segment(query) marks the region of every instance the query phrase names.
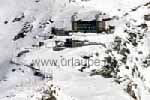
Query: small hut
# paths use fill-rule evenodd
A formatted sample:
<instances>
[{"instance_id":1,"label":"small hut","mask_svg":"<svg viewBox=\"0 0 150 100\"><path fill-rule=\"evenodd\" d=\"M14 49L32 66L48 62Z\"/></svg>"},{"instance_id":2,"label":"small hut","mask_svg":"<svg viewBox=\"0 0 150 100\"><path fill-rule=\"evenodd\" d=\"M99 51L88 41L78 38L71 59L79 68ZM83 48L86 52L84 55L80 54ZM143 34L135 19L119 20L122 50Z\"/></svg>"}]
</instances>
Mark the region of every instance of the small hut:
<instances>
[{"instance_id":1,"label":"small hut","mask_svg":"<svg viewBox=\"0 0 150 100\"><path fill-rule=\"evenodd\" d=\"M150 21L150 14L146 14L148 15L144 15L144 20L146 21Z\"/></svg>"}]
</instances>

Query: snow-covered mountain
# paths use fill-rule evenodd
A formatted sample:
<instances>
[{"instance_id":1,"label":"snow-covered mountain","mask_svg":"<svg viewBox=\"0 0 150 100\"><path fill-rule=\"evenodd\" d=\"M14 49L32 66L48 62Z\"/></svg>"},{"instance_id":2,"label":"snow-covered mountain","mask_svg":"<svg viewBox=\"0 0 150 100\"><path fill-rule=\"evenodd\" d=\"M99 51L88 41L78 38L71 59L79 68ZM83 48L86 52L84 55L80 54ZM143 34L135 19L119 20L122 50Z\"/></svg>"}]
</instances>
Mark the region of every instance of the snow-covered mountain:
<instances>
[{"instance_id":1,"label":"snow-covered mountain","mask_svg":"<svg viewBox=\"0 0 150 100\"><path fill-rule=\"evenodd\" d=\"M0 99L3 100L147 100L150 96L150 80L149 76L150 68L149 70L150 62L150 48L149 21L144 20L144 15L149 14L150 6L149 0L21 0L0 0L0 49L1 53L0 58ZM95 33L71 33L71 36L56 36L52 39L46 38L51 35L51 28L53 27L62 28L66 30L71 30L71 16L75 14L78 16L78 19L91 18L100 12L104 13L113 18L112 21L115 27L115 32L110 34L106 33L97 34ZM71 38L79 40L85 40L91 43L101 44L99 45L91 45L74 48L66 48L60 51L54 51L55 40L63 41L68 38ZM90 65L86 62L82 64L78 63L77 65L68 62L75 60L86 61L88 59L94 61L99 60L100 62L99 66L94 64ZM38 46L40 42L45 43L40 47ZM56 62L49 62L54 61Z\"/></svg>"}]
</instances>

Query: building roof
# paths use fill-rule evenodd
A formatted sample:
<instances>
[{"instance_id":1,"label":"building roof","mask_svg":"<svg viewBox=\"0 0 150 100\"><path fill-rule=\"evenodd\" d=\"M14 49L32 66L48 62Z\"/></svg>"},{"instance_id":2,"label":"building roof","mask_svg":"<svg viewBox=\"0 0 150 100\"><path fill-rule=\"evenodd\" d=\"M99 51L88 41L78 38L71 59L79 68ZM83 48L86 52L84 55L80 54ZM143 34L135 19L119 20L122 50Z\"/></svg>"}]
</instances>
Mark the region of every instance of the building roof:
<instances>
[{"instance_id":1,"label":"building roof","mask_svg":"<svg viewBox=\"0 0 150 100\"><path fill-rule=\"evenodd\" d=\"M78 20L85 21L89 21L96 20L96 19L100 21L100 20L104 19L108 19L109 17L109 16L105 14L100 12L101 11L87 11L89 12L85 11L81 11L83 12L79 12L74 15L73 14L74 20L75 21L80 21Z\"/></svg>"}]
</instances>

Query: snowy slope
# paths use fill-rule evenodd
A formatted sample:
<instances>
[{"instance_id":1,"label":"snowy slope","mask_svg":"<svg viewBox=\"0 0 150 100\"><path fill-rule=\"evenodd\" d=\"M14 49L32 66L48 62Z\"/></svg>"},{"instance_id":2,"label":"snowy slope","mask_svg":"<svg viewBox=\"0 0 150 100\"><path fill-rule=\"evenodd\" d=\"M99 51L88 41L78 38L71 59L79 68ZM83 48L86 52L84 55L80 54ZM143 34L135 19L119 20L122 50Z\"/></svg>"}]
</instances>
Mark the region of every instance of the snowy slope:
<instances>
[{"instance_id":1,"label":"snowy slope","mask_svg":"<svg viewBox=\"0 0 150 100\"><path fill-rule=\"evenodd\" d=\"M143 6L150 0L21 0L0 0L0 48L1 53L0 58L0 100L42 100L41 98L45 96L48 97L50 93L46 95L45 91L49 92L55 90L54 96L59 100L133 100L147 100L150 96L150 88L149 81L150 83L149 73L150 69L148 64L142 62L146 61L148 62L150 58L150 47L149 49L150 41L149 28L142 28L137 26L144 23L146 23L149 27L149 22L145 22L143 16L149 12L148 6ZM114 24L116 28L114 34L82 34L84 33L73 34L72 38L76 39L85 40L92 42L100 43L102 45L94 45L76 48L68 48L62 51L53 51L54 41L57 40L63 40L69 37L56 37L51 40L45 40L39 36L50 35L52 25L53 26L70 30L71 26L70 20L72 15L76 13L79 15L79 19L83 19L85 17L91 17L91 12L102 12L107 14L110 16L117 16L117 19L114 20ZM91 56L91 60L99 59L101 62L99 66L86 66L81 65L75 66L70 65L62 66L60 61L62 58L67 59L71 59L71 58L83 60L83 56ZM117 65L111 73L113 77L109 78L102 77L99 73L107 63L113 67L114 65L106 60L107 57L111 57L112 61L117 61ZM58 65L42 65L32 65L33 61L38 59L51 60L58 60ZM31 45L36 45L40 41L44 41L45 45L42 47L34 47ZM25 36L17 39L14 41L13 39L22 32ZM16 57L20 51L28 51L20 57ZM131 10L139 6L137 10L133 11ZM116 49L115 46L120 47L120 49ZM117 41L121 39L121 44ZM126 62L123 61L127 56ZM127 91L128 87L132 88ZM143 39L139 39L141 35ZM54 20L54 23L50 22ZM137 37L134 37L136 33ZM19 18L19 20L15 19Z\"/></svg>"}]
</instances>

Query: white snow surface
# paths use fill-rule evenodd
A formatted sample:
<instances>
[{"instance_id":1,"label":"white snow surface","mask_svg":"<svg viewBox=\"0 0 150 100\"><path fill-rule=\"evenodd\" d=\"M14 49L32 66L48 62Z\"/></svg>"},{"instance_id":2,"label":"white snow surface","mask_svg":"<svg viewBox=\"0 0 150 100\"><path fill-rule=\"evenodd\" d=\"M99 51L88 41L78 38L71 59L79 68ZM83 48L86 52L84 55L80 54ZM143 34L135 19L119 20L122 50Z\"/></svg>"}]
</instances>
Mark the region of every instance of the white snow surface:
<instances>
[{"instance_id":1,"label":"white snow surface","mask_svg":"<svg viewBox=\"0 0 150 100\"><path fill-rule=\"evenodd\" d=\"M113 79L108 79L98 75L94 76L90 76L90 71L94 69L98 69L102 67L92 66L88 69L83 72L78 71L82 66L70 66L72 65L64 66L60 65L60 61L62 58L69 59L74 58L78 59L82 59L81 56L89 55L93 55L92 59L98 59L94 54L99 53L99 58L102 62L107 55L106 50L102 45L96 46L95 45L76 48L68 48L62 51L53 51L52 48L54 44L55 39L62 40L69 37L56 37L52 40L42 40L47 44L42 47L33 48L32 45L38 43L39 39L33 39L34 36L39 35L43 36L49 34L52 26L59 27L67 29L71 29L71 24L70 19L73 14L77 12L79 15L81 12L81 19L87 16L90 16L91 12L104 12L111 16L117 16L121 19L114 22L116 27L117 27L114 34L92 34L76 33L72 36L74 39L87 40L91 42L95 42L102 43L109 47L114 40L115 36L119 36L126 39L126 34L123 33L124 26L125 22L131 21L132 18L137 20L136 24L143 22L143 15L150 11L146 7L142 7L133 13L129 10L150 1L148 0L89 0L85 1L79 0L39 0L38 4L35 1L37 0L0 0L0 53L1 51L0 60L0 100L40 100L43 95L43 91L48 89L51 83L57 88L58 95L56 96L57 100L131 100L135 100L124 91L124 85L120 85L115 83ZM53 79L42 79L33 75L33 71L29 67L25 66L32 63L34 59L58 60L58 66L45 65L41 66L33 66L42 72L49 76L53 75ZM136 78L131 78L139 84L140 90L141 100L148 100L150 96L150 92L147 92L145 88L150 89L150 80L149 76L150 68L145 68L139 67L140 72L142 73L146 81L142 82ZM129 56L134 58L138 57L141 59L145 58L149 53L150 37L148 32L143 44L136 49L129 47L132 52L133 53ZM19 32L25 22L30 22L33 26L32 32L29 32L25 38L20 39L16 41L13 41L14 36ZM54 24L47 24L44 28L40 29L39 27L42 23L46 22L50 18L54 20ZM16 57L16 54L22 50L30 50L30 52L24 55L19 58ZM25 18L18 22L13 23L12 20L16 17L20 16L24 12ZM131 72L126 70L127 69L122 68L122 70L119 74L123 76L127 75L131 76ZM14 59L19 65L10 64L10 60ZM139 56L136 51L143 51L143 55ZM129 15L125 17L122 16L129 11ZM4 24L4 21L8 21L8 24ZM16 69L16 71L12 73L12 69ZM128 62L131 67L133 63ZM137 64L141 65L140 60ZM145 22L149 24L149 22Z\"/></svg>"}]
</instances>

